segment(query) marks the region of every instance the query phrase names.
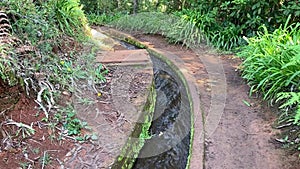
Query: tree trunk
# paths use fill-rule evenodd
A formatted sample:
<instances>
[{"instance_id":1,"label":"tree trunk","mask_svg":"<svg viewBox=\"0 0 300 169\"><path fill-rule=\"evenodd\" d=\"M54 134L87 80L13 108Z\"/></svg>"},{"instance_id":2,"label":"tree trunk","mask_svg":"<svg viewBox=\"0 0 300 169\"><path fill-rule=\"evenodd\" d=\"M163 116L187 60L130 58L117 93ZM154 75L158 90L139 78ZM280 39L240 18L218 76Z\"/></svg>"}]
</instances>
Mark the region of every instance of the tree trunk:
<instances>
[{"instance_id":1,"label":"tree trunk","mask_svg":"<svg viewBox=\"0 0 300 169\"><path fill-rule=\"evenodd\" d=\"M185 8L185 6L186 0L183 0L183 1L181 5L181 10Z\"/></svg>"},{"instance_id":2,"label":"tree trunk","mask_svg":"<svg viewBox=\"0 0 300 169\"><path fill-rule=\"evenodd\" d=\"M117 0L117 9L120 9L121 5L121 0Z\"/></svg>"},{"instance_id":3,"label":"tree trunk","mask_svg":"<svg viewBox=\"0 0 300 169\"><path fill-rule=\"evenodd\" d=\"M133 14L136 14L138 11L138 0L133 0Z\"/></svg>"}]
</instances>

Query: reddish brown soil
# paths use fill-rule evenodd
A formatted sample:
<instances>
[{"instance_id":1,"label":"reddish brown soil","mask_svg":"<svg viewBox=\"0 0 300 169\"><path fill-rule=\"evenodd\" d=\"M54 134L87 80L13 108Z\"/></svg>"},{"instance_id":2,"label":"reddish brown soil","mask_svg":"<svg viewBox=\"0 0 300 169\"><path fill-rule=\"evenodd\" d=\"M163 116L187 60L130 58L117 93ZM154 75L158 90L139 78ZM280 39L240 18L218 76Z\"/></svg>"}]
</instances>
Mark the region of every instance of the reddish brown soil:
<instances>
[{"instance_id":1,"label":"reddish brown soil","mask_svg":"<svg viewBox=\"0 0 300 169\"><path fill-rule=\"evenodd\" d=\"M125 119L122 111L118 112L112 105L111 90L110 80L107 81L105 88L101 88L102 95L99 97L92 91L88 90L84 90L86 95L96 100L97 110L101 113L98 115L93 113L95 109L91 110L91 114L87 113L87 109L81 111L78 108L78 118L92 123L87 124L92 127L96 127L100 139L86 142L83 144L65 138L59 139L56 133L51 130L49 125L42 121L45 116L43 112L38 110L38 105L34 102L34 98L27 97L25 93L20 87L9 87L0 80L0 112L5 111L4 113L1 113L1 120L0 137L1 141L0 154L0 169L13 168L11 169L20 168L61 168L61 167L78 169L79 168L105 168L113 163L115 157L118 157L114 153L122 150L117 145L126 140L114 141L110 140L109 145L103 143L104 138L109 139L111 134L118 135L124 135L123 132L131 132L131 126L128 120ZM151 75L144 72L131 75L132 80L129 84L128 94L130 95L129 99L136 101L148 90L145 89L142 91L141 85L145 87L144 80L148 83L149 79L151 80ZM14 125L5 125L10 118L15 122L31 125L34 129L36 133L23 139L21 135L15 136L19 128ZM118 68L118 73L114 76L112 75L114 71L110 71L109 79L119 79L123 72L128 72L128 68ZM59 105L65 105L66 100L71 101L70 96L62 96L66 98L59 100ZM50 156L50 160L43 164L42 160L46 153ZM58 47L53 52L60 53L62 52ZM116 50L125 48L120 47ZM88 82L81 82L86 84Z\"/></svg>"},{"instance_id":2,"label":"reddish brown soil","mask_svg":"<svg viewBox=\"0 0 300 169\"><path fill-rule=\"evenodd\" d=\"M14 169L22 167L27 168L42 168L43 164L42 160L45 154L50 158L44 162L44 168L56 168L60 165L58 159L62 159L72 147L73 143L69 140L63 140L57 141L57 138L51 138L52 133L47 126L43 126L42 118L44 118L44 114L40 112L36 109L37 106L33 98L28 98L24 92L18 87L7 87L1 80L0 85L0 105L1 111L8 110L1 114L1 129L0 162L0 169ZM9 125L5 123L10 119L19 123L23 123L33 127L35 131L35 134L29 137L23 138L21 132L17 137L16 134L19 129L14 125ZM12 109L7 110L10 106Z\"/></svg>"}]
</instances>

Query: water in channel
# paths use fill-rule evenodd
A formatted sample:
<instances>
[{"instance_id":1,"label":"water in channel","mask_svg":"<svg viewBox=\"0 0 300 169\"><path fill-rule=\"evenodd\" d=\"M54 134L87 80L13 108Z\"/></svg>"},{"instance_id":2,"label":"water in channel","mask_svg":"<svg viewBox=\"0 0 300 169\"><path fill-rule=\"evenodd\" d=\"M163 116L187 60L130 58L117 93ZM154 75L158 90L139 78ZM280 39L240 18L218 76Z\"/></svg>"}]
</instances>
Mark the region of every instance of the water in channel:
<instances>
[{"instance_id":1,"label":"water in channel","mask_svg":"<svg viewBox=\"0 0 300 169\"><path fill-rule=\"evenodd\" d=\"M186 89L184 86L182 81L170 66L160 59L154 56L150 56L153 63L154 70L154 79L156 92L157 94L155 111L149 133L152 135L151 139L147 140L138 157L132 169L185 169L186 167L189 154L191 132L190 134L191 126L191 109ZM126 42L120 41L121 45L130 50L135 50L139 48Z\"/></svg>"},{"instance_id":2,"label":"water in channel","mask_svg":"<svg viewBox=\"0 0 300 169\"><path fill-rule=\"evenodd\" d=\"M191 111L186 90L182 82L175 72L165 63L161 60L155 57L151 57L154 67L155 88L157 93L156 104L153 120L149 131L152 136L152 138L146 141L137 159L133 168L136 169L183 169L186 167L189 153L190 143L191 116L190 111Z\"/></svg>"}]
</instances>

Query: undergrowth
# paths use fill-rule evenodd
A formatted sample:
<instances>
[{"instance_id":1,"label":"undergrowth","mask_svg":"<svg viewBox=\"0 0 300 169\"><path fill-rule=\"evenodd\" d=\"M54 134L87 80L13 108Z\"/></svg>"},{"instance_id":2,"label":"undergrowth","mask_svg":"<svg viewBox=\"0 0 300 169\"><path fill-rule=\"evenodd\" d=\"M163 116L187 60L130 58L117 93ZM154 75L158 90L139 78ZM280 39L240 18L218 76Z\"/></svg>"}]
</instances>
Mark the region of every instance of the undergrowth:
<instances>
[{"instance_id":1,"label":"undergrowth","mask_svg":"<svg viewBox=\"0 0 300 169\"><path fill-rule=\"evenodd\" d=\"M298 1L282 0L272 0L268 1L254 0L209 0L211 1L203 0L198 0L193 7L187 8L180 11L175 11L176 15L181 17L188 21L195 23L198 28L204 33L209 43L215 47L225 50L234 50L238 47L246 44L242 37L244 36L249 37L255 36L260 26L264 24L267 29L272 32L282 24L286 23L287 18L290 14L289 24L295 23L299 22L300 12L300 6Z\"/></svg>"},{"instance_id":2,"label":"undergrowth","mask_svg":"<svg viewBox=\"0 0 300 169\"><path fill-rule=\"evenodd\" d=\"M249 86L251 86L250 95L254 92L260 92L265 100L269 101L271 103L277 102L281 111L278 122L279 128L289 127L285 133L289 136L283 142L288 144L288 145L300 150L299 134L300 124L300 77L300 25L299 23L288 26L288 21L285 26L281 26L270 34L266 26L262 26L262 31L258 33L256 37L249 38L245 38L248 43L238 55L244 60L241 66L242 72L242 77L248 81Z\"/></svg>"},{"instance_id":3,"label":"undergrowth","mask_svg":"<svg viewBox=\"0 0 300 169\"><path fill-rule=\"evenodd\" d=\"M192 45L201 43L204 37L200 31L194 23L186 21L185 20L171 14L167 14L158 12L142 12L144 13L139 13L135 15L130 15L122 17L115 21L110 23L109 25L120 29L131 31L141 31L147 34L160 34L166 37L170 42L175 43L181 43L188 47Z\"/></svg>"},{"instance_id":4,"label":"undergrowth","mask_svg":"<svg viewBox=\"0 0 300 169\"><path fill-rule=\"evenodd\" d=\"M87 14L87 17L89 24L94 25L100 26L108 24L116 20L125 15L126 14L124 14L120 12L111 14L102 13L104 14L91 13Z\"/></svg>"},{"instance_id":5,"label":"undergrowth","mask_svg":"<svg viewBox=\"0 0 300 169\"><path fill-rule=\"evenodd\" d=\"M209 0L168 1L164 0L146 1L136 1L124 0L120 1L96 0L86 0L82 1L85 5L84 9L92 14L91 17L91 23L101 23L114 20L114 13L135 14L137 10L139 13L144 12L148 12L149 16L145 19L153 18L152 19L158 18L156 22L151 22L155 26L162 22L155 12L164 12L166 17L172 16L169 14L174 14L188 23L192 27L196 27L200 30L202 35L208 43L216 48L223 50L237 51L239 47L247 44L243 37L243 36L250 37L255 36L260 26L264 24L271 32L287 21L287 16L291 16L289 24L300 22L300 3L296 0L271 0L267 1L255 0ZM167 27L169 22L167 22L161 27ZM137 18L135 16L131 15L127 17ZM176 29L179 33L182 30ZM193 28L187 28L191 30ZM166 18L161 19L166 20Z\"/></svg>"},{"instance_id":6,"label":"undergrowth","mask_svg":"<svg viewBox=\"0 0 300 169\"><path fill-rule=\"evenodd\" d=\"M75 136L80 136L81 130L85 128L86 124L76 117L76 109L72 106L67 109L59 102L65 92L70 98L72 93L79 92L81 87L79 84L85 82L90 84L92 89L95 85L103 82L104 77L107 72L103 69L99 69L99 65L94 63L95 49L91 43L87 42L89 38L89 28L87 24L87 20L80 4L79 0L48 0L44 1L20 0L4 0L0 2L0 14L2 19L0 24L5 32L5 36L1 36L0 41L0 77L7 85L12 86L18 85L22 86L27 95L34 98L39 108L39 112L43 113L45 118L43 120L55 129L60 128L53 133L54 137L58 138L65 137L69 138ZM19 126L22 136L27 136L35 133L29 125L13 121L6 124ZM87 46L86 51L82 52L79 51L83 45ZM95 91L95 93L100 93L100 91Z\"/></svg>"},{"instance_id":7,"label":"undergrowth","mask_svg":"<svg viewBox=\"0 0 300 169\"><path fill-rule=\"evenodd\" d=\"M240 34L241 33L244 27L237 25L234 24L230 22L222 23L217 22L217 15L218 11L217 8L215 8L205 12L201 10L200 11L196 9L185 9L181 11L178 11L174 13L176 16L180 17L188 22L191 22L196 25L197 28L200 29L208 44L213 46L216 48L226 50L233 50L233 49L245 44L245 43Z\"/></svg>"}]
</instances>

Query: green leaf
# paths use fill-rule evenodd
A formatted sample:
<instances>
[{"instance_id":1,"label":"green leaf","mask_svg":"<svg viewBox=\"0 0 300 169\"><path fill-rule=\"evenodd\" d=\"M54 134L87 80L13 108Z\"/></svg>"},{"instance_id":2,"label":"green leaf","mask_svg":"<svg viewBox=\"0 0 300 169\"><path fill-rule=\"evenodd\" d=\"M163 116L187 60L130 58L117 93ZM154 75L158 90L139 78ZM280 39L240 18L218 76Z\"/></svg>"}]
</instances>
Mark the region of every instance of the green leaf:
<instances>
[{"instance_id":1,"label":"green leaf","mask_svg":"<svg viewBox=\"0 0 300 169\"><path fill-rule=\"evenodd\" d=\"M245 100L243 100L243 102L246 106L251 107L251 104Z\"/></svg>"}]
</instances>

